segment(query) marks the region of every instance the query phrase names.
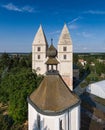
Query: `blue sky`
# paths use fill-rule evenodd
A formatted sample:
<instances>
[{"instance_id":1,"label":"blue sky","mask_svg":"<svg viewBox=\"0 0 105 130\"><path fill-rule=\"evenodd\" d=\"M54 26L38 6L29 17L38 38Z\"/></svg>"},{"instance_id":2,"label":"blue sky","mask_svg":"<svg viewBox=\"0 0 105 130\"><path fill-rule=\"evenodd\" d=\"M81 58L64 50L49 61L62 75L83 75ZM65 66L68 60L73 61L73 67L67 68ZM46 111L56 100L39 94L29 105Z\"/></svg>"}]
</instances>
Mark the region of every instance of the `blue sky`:
<instances>
[{"instance_id":1,"label":"blue sky","mask_svg":"<svg viewBox=\"0 0 105 130\"><path fill-rule=\"evenodd\" d=\"M53 41L56 47L59 37L59 36L63 27L64 23L66 23L69 29L70 33L73 43L73 48L74 52L105 52L105 0L71 0L41 0L0 0L0 52L31 52L31 50L32 42L40 24L42 24L42 26L46 35L48 43L50 44L50 39L53 38Z\"/></svg>"}]
</instances>

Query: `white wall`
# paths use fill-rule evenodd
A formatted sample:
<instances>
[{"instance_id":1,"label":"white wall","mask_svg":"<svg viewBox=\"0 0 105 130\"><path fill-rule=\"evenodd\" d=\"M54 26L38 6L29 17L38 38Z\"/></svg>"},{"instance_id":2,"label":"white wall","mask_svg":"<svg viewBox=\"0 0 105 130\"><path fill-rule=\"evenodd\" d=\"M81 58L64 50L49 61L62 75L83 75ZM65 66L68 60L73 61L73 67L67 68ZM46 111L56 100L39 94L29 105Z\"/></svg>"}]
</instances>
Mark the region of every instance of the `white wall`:
<instances>
[{"instance_id":1,"label":"white wall","mask_svg":"<svg viewBox=\"0 0 105 130\"><path fill-rule=\"evenodd\" d=\"M33 45L32 48L32 69L35 70L36 70L37 74L45 74L46 72L46 63L45 65L46 57L46 45ZM40 51L37 51L37 48L40 47ZM40 59L38 59L38 55L40 55ZM41 69L38 69L39 68Z\"/></svg>"},{"instance_id":2,"label":"white wall","mask_svg":"<svg viewBox=\"0 0 105 130\"><path fill-rule=\"evenodd\" d=\"M66 78L64 78L64 80L71 90L73 90L73 58L72 53L73 55L72 50L72 45L69 40L69 43L64 44L60 44L59 42L58 47L58 57L60 64L58 65L58 69L60 73L61 76L64 77L68 77L68 79ZM66 47L66 51L63 50L63 47ZM64 59L64 55L66 55L66 59Z\"/></svg>"},{"instance_id":3,"label":"white wall","mask_svg":"<svg viewBox=\"0 0 105 130\"><path fill-rule=\"evenodd\" d=\"M71 110L69 110L63 114L62 115L54 116L49 116L43 115L39 113L29 104L28 105L28 130L39 130L36 128L37 124L37 115L40 115L40 120L41 130L60 130L60 122L62 119L62 128L65 130L79 130L80 126L80 107L77 107Z\"/></svg>"},{"instance_id":4,"label":"white wall","mask_svg":"<svg viewBox=\"0 0 105 130\"><path fill-rule=\"evenodd\" d=\"M33 109L33 108L29 103L28 106L28 130L34 130L34 125L36 121L37 115L37 113L35 109Z\"/></svg>"},{"instance_id":5,"label":"white wall","mask_svg":"<svg viewBox=\"0 0 105 130\"><path fill-rule=\"evenodd\" d=\"M72 109L70 113L69 114L71 120L70 125L71 123L71 129L68 130L80 130L80 106L75 107L77 108Z\"/></svg>"}]
</instances>

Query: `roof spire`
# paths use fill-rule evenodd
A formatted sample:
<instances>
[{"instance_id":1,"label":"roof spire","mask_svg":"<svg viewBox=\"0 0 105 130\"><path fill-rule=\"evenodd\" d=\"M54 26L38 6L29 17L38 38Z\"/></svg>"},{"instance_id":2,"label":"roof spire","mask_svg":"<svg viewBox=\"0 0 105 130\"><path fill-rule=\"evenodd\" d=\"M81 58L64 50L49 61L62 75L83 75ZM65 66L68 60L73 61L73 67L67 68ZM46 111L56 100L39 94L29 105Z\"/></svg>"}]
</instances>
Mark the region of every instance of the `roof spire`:
<instances>
[{"instance_id":1,"label":"roof spire","mask_svg":"<svg viewBox=\"0 0 105 130\"><path fill-rule=\"evenodd\" d=\"M48 45L47 40L43 29L41 23L39 27L39 28L34 38L33 44L39 44L40 45L41 44L49 46Z\"/></svg>"},{"instance_id":2,"label":"roof spire","mask_svg":"<svg viewBox=\"0 0 105 130\"><path fill-rule=\"evenodd\" d=\"M51 43L53 46L53 38L51 38Z\"/></svg>"},{"instance_id":3,"label":"roof spire","mask_svg":"<svg viewBox=\"0 0 105 130\"><path fill-rule=\"evenodd\" d=\"M72 42L69 31L66 24L64 24L64 26L60 35L59 39L58 44L72 44Z\"/></svg>"}]
</instances>

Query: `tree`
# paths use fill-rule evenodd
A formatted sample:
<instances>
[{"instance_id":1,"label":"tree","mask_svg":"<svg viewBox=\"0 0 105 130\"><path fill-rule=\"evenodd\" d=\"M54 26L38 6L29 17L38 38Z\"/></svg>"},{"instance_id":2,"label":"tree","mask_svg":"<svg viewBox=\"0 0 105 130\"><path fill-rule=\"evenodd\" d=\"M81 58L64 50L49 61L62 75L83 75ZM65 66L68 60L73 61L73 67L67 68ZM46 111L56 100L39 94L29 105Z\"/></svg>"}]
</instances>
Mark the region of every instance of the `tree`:
<instances>
[{"instance_id":1,"label":"tree","mask_svg":"<svg viewBox=\"0 0 105 130\"><path fill-rule=\"evenodd\" d=\"M78 54L73 54L73 63L76 64L77 64L78 60Z\"/></svg>"},{"instance_id":2,"label":"tree","mask_svg":"<svg viewBox=\"0 0 105 130\"><path fill-rule=\"evenodd\" d=\"M0 130L10 130L10 128L13 124L14 123L12 119L12 118L7 115L4 115L0 114Z\"/></svg>"},{"instance_id":3,"label":"tree","mask_svg":"<svg viewBox=\"0 0 105 130\"><path fill-rule=\"evenodd\" d=\"M1 91L0 92L0 101L4 103L7 103L9 106L9 115L13 118L15 122L17 122L21 123L27 119L27 96L30 95L31 92L35 89L36 89L42 78L42 76L40 76L40 77L35 74L37 73L32 73L32 72L31 68L24 68L26 67L22 68L19 67L15 68L14 68L3 78L1 83L0 86Z\"/></svg>"},{"instance_id":4,"label":"tree","mask_svg":"<svg viewBox=\"0 0 105 130\"><path fill-rule=\"evenodd\" d=\"M0 66L4 68L3 69L9 65L10 59L9 55L7 53L3 53L1 57L0 64L2 65Z\"/></svg>"}]
</instances>

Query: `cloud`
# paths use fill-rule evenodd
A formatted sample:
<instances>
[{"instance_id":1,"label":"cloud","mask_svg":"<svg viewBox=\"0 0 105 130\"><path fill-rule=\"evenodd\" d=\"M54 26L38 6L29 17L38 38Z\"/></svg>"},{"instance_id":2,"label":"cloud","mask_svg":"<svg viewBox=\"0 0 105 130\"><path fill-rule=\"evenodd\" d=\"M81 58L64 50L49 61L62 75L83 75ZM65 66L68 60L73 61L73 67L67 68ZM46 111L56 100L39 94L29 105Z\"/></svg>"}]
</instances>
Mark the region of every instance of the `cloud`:
<instances>
[{"instance_id":1,"label":"cloud","mask_svg":"<svg viewBox=\"0 0 105 130\"><path fill-rule=\"evenodd\" d=\"M33 8L29 6L25 6L21 9L24 11L28 12L32 13L30 12L35 12L34 8ZM36 10L36 12L37 12L37 11Z\"/></svg>"},{"instance_id":2,"label":"cloud","mask_svg":"<svg viewBox=\"0 0 105 130\"><path fill-rule=\"evenodd\" d=\"M77 33L78 36L83 36L85 38L93 37L93 34L86 32L80 32L82 33Z\"/></svg>"},{"instance_id":3,"label":"cloud","mask_svg":"<svg viewBox=\"0 0 105 130\"><path fill-rule=\"evenodd\" d=\"M92 14L101 15L105 15L105 11L92 10L89 10L84 12L86 14Z\"/></svg>"},{"instance_id":4,"label":"cloud","mask_svg":"<svg viewBox=\"0 0 105 130\"><path fill-rule=\"evenodd\" d=\"M88 48L86 47L84 47L83 50L88 50Z\"/></svg>"},{"instance_id":5,"label":"cloud","mask_svg":"<svg viewBox=\"0 0 105 130\"><path fill-rule=\"evenodd\" d=\"M4 5L1 6L4 8L8 10L20 12L28 12L32 13L33 12L37 12L34 10L35 9L29 6L27 6L19 7L11 3L8 4Z\"/></svg>"},{"instance_id":6,"label":"cloud","mask_svg":"<svg viewBox=\"0 0 105 130\"><path fill-rule=\"evenodd\" d=\"M75 45L73 49L75 53L76 52L88 52L90 49L87 47L82 46L84 45L78 46Z\"/></svg>"},{"instance_id":7,"label":"cloud","mask_svg":"<svg viewBox=\"0 0 105 130\"><path fill-rule=\"evenodd\" d=\"M8 10L11 10L20 12L23 11L11 3L10 3L6 5L2 5L2 7Z\"/></svg>"},{"instance_id":8,"label":"cloud","mask_svg":"<svg viewBox=\"0 0 105 130\"><path fill-rule=\"evenodd\" d=\"M69 29L77 29L79 27L76 25L68 25Z\"/></svg>"},{"instance_id":9,"label":"cloud","mask_svg":"<svg viewBox=\"0 0 105 130\"><path fill-rule=\"evenodd\" d=\"M68 25L69 25L79 20L80 18L81 17L76 17L78 18L75 18L68 23Z\"/></svg>"},{"instance_id":10,"label":"cloud","mask_svg":"<svg viewBox=\"0 0 105 130\"><path fill-rule=\"evenodd\" d=\"M75 24L73 24L81 18L79 15L79 17L72 19L69 23L68 21L68 25L69 29L77 29L79 27Z\"/></svg>"},{"instance_id":11,"label":"cloud","mask_svg":"<svg viewBox=\"0 0 105 130\"><path fill-rule=\"evenodd\" d=\"M86 38L92 37L93 35L89 33L85 32L82 32L82 36Z\"/></svg>"},{"instance_id":12,"label":"cloud","mask_svg":"<svg viewBox=\"0 0 105 130\"><path fill-rule=\"evenodd\" d=\"M60 30L57 30L55 31L48 33L52 35L55 34L59 34L60 32Z\"/></svg>"}]
</instances>

